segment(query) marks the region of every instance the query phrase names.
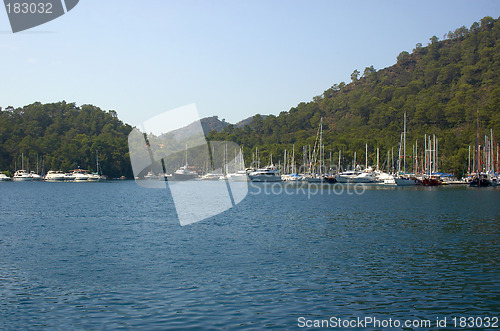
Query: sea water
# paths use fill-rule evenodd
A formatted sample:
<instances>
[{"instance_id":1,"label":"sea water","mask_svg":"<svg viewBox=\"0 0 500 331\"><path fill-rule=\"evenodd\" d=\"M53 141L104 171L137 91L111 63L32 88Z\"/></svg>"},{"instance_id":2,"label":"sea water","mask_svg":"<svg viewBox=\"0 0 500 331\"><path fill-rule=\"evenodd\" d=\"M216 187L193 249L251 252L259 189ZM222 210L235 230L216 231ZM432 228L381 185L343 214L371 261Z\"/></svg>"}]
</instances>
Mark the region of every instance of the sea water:
<instances>
[{"instance_id":1,"label":"sea water","mask_svg":"<svg viewBox=\"0 0 500 331\"><path fill-rule=\"evenodd\" d=\"M500 315L500 188L443 187L429 188L366 187L345 189L315 186L285 186L281 183L251 184L248 196L238 205L214 217L186 226L180 226L173 201L167 190L142 188L132 181L111 181L96 183L0 182L0 329L234 329L293 329L311 326L381 329L390 327L388 323L413 323L409 329L436 327L446 319L446 326L452 328L466 318L491 323ZM192 201L193 208L198 208L197 201Z\"/></svg>"}]
</instances>

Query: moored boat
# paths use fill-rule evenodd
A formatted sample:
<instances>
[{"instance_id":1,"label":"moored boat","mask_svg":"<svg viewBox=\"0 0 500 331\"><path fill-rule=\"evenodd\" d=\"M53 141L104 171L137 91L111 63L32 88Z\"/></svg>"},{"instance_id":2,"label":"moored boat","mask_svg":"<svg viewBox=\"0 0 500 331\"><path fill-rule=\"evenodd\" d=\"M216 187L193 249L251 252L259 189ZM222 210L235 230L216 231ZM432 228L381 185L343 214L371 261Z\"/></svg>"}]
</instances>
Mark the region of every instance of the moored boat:
<instances>
[{"instance_id":1,"label":"moored boat","mask_svg":"<svg viewBox=\"0 0 500 331\"><path fill-rule=\"evenodd\" d=\"M170 180L177 181L185 181L194 179L198 177L198 175L195 171L189 170L188 166L187 165L181 167L172 174L172 179Z\"/></svg>"},{"instance_id":2,"label":"moored boat","mask_svg":"<svg viewBox=\"0 0 500 331\"><path fill-rule=\"evenodd\" d=\"M267 166L269 167L258 169L248 174L248 177L250 181L255 182L280 182L282 181L281 176L275 168L274 166Z\"/></svg>"},{"instance_id":3,"label":"moored boat","mask_svg":"<svg viewBox=\"0 0 500 331\"><path fill-rule=\"evenodd\" d=\"M492 186L492 184L488 178L489 177L485 174L481 173L477 174L475 174L470 181L469 184L470 187L485 187Z\"/></svg>"},{"instance_id":4,"label":"moored boat","mask_svg":"<svg viewBox=\"0 0 500 331\"><path fill-rule=\"evenodd\" d=\"M45 180L48 181L64 181L65 179L65 174L61 171L57 171L49 170L45 176Z\"/></svg>"},{"instance_id":5,"label":"moored boat","mask_svg":"<svg viewBox=\"0 0 500 331\"><path fill-rule=\"evenodd\" d=\"M14 181L32 181L33 179L33 177L25 170L17 170L14 175L13 178Z\"/></svg>"},{"instance_id":6,"label":"moored boat","mask_svg":"<svg viewBox=\"0 0 500 331\"><path fill-rule=\"evenodd\" d=\"M0 181L10 181L11 179L11 178L4 174L5 173L0 173Z\"/></svg>"}]
</instances>

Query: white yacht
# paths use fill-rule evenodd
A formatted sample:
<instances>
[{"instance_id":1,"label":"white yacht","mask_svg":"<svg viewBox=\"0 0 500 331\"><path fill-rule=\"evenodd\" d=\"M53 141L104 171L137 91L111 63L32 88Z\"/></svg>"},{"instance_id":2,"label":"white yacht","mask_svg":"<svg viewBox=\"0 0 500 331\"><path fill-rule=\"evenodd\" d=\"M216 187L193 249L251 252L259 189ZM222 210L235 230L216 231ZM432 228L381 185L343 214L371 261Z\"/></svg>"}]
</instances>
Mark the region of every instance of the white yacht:
<instances>
[{"instance_id":1,"label":"white yacht","mask_svg":"<svg viewBox=\"0 0 500 331\"><path fill-rule=\"evenodd\" d=\"M11 178L7 176L3 173L0 173L0 181L10 181L11 179Z\"/></svg>"},{"instance_id":2,"label":"white yacht","mask_svg":"<svg viewBox=\"0 0 500 331\"><path fill-rule=\"evenodd\" d=\"M102 175L100 175L96 172L88 174L87 175L88 179L86 180L91 181L98 181L103 180L101 176Z\"/></svg>"},{"instance_id":3,"label":"white yacht","mask_svg":"<svg viewBox=\"0 0 500 331\"><path fill-rule=\"evenodd\" d=\"M175 181L183 181L190 180L194 179L198 177L198 174L194 171L188 169L187 165L181 167L172 174L172 180Z\"/></svg>"},{"instance_id":4,"label":"white yacht","mask_svg":"<svg viewBox=\"0 0 500 331\"><path fill-rule=\"evenodd\" d=\"M377 181L377 179L375 174L370 168L364 171L348 171L340 173L336 175L336 179L338 183L373 183Z\"/></svg>"},{"instance_id":5,"label":"white yacht","mask_svg":"<svg viewBox=\"0 0 500 331\"><path fill-rule=\"evenodd\" d=\"M17 170L14 175L13 180L16 181L32 181L33 179L33 177L25 170Z\"/></svg>"},{"instance_id":6,"label":"white yacht","mask_svg":"<svg viewBox=\"0 0 500 331\"><path fill-rule=\"evenodd\" d=\"M55 171L51 170L52 171L48 171L48 172L45 176L45 180L48 181L64 181L65 179L65 175L63 172L59 171Z\"/></svg>"},{"instance_id":7,"label":"white yacht","mask_svg":"<svg viewBox=\"0 0 500 331\"><path fill-rule=\"evenodd\" d=\"M32 171L31 173L30 171L30 174L32 178L33 181L38 181L42 180L42 177L36 173Z\"/></svg>"},{"instance_id":8,"label":"white yacht","mask_svg":"<svg viewBox=\"0 0 500 331\"><path fill-rule=\"evenodd\" d=\"M281 176L276 169L272 166L267 166L269 167L258 169L248 174L248 177L250 181L255 182L281 182L282 180Z\"/></svg>"},{"instance_id":9,"label":"white yacht","mask_svg":"<svg viewBox=\"0 0 500 331\"><path fill-rule=\"evenodd\" d=\"M73 180L78 182L87 181L89 177L87 173L88 172L87 170L77 169L76 170L72 170L71 173L73 177Z\"/></svg>"},{"instance_id":10,"label":"white yacht","mask_svg":"<svg viewBox=\"0 0 500 331\"><path fill-rule=\"evenodd\" d=\"M240 170L235 173L233 173L227 174L226 178L231 181L243 182L247 182L248 180L248 174L246 170Z\"/></svg>"}]
</instances>

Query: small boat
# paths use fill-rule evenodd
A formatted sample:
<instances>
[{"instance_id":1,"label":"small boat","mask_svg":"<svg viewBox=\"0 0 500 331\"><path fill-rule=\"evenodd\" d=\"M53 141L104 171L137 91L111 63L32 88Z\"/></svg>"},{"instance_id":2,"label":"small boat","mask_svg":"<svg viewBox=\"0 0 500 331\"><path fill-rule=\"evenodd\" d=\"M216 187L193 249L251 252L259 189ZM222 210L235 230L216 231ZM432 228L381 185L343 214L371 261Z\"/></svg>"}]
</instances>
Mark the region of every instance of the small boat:
<instances>
[{"instance_id":1,"label":"small boat","mask_svg":"<svg viewBox=\"0 0 500 331\"><path fill-rule=\"evenodd\" d=\"M0 173L0 181L10 181L11 179L11 178L4 174L5 173Z\"/></svg>"},{"instance_id":2,"label":"small boat","mask_svg":"<svg viewBox=\"0 0 500 331\"><path fill-rule=\"evenodd\" d=\"M145 180L148 180L159 179L159 176L155 175L153 171L149 171L144 177Z\"/></svg>"},{"instance_id":3,"label":"small boat","mask_svg":"<svg viewBox=\"0 0 500 331\"><path fill-rule=\"evenodd\" d=\"M45 180L48 181L64 181L65 179L65 175L63 172L59 171L51 171L53 170L49 171L48 172L45 176Z\"/></svg>"},{"instance_id":4,"label":"small boat","mask_svg":"<svg viewBox=\"0 0 500 331\"><path fill-rule=\"evenodd\" d=\"M206 181L217 181L221 179L219 178L223 177L223 175L222 173L208 173L200 177L201 180Z\"/></svg>"},{"instance_id":5,"label":"small boat","mask_svg":"<svg viewBox=\"0 0 500 331\"><path fill-rule=\"evenodd\" d=\"M281 182L282 180L281 176L275 168L274 166L267 166L269 167L258 169L248 174L248 177L250 181L255 182Z\"/></svg>"},{"instance_id":6,"label":"small boat","mask_svg":"<svg viewBox=\"0 0 500 331\"><path fill-rule=\"evenodd\" d=\"M33 179L33 177L25 170L17 170L14 175L13 180L16 181L32 181Z\"/></svg>"}]
</instances>

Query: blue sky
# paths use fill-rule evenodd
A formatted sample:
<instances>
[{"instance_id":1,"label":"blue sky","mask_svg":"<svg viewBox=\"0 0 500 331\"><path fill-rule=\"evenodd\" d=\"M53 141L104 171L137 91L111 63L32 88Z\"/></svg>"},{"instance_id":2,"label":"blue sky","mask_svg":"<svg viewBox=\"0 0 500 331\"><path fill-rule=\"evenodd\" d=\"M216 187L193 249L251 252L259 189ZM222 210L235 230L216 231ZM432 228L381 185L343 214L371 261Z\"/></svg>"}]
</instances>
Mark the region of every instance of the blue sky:
<instances>
[{"instance_id":1,"label":"blue sky","mask_svg":"<svg viewBox=\"0 0 500 331\"><path fill-rule=\"evenodd\" d=\"M378 70L394 64L399 53L404 50L411 52L417 42L426 46L433 34L442 39L444 34L463 25L467 27L485 16L500 17L500 0L407 1L269 0L190 1L146 0L81 0L76 7L65 15L39 27L13 34L5 11L0 9L0 49L1 53L0 106L22 106L37 101L44 103L64 100L80 104L93 104L105 110L115 109L123 121L133 125L171 109L195 103L201 117L216 115L233 123L256 114L278 114L318 95L335 83L348 82L354 69L361 71L372 65Z\"/></svg>"}]
</instances>

